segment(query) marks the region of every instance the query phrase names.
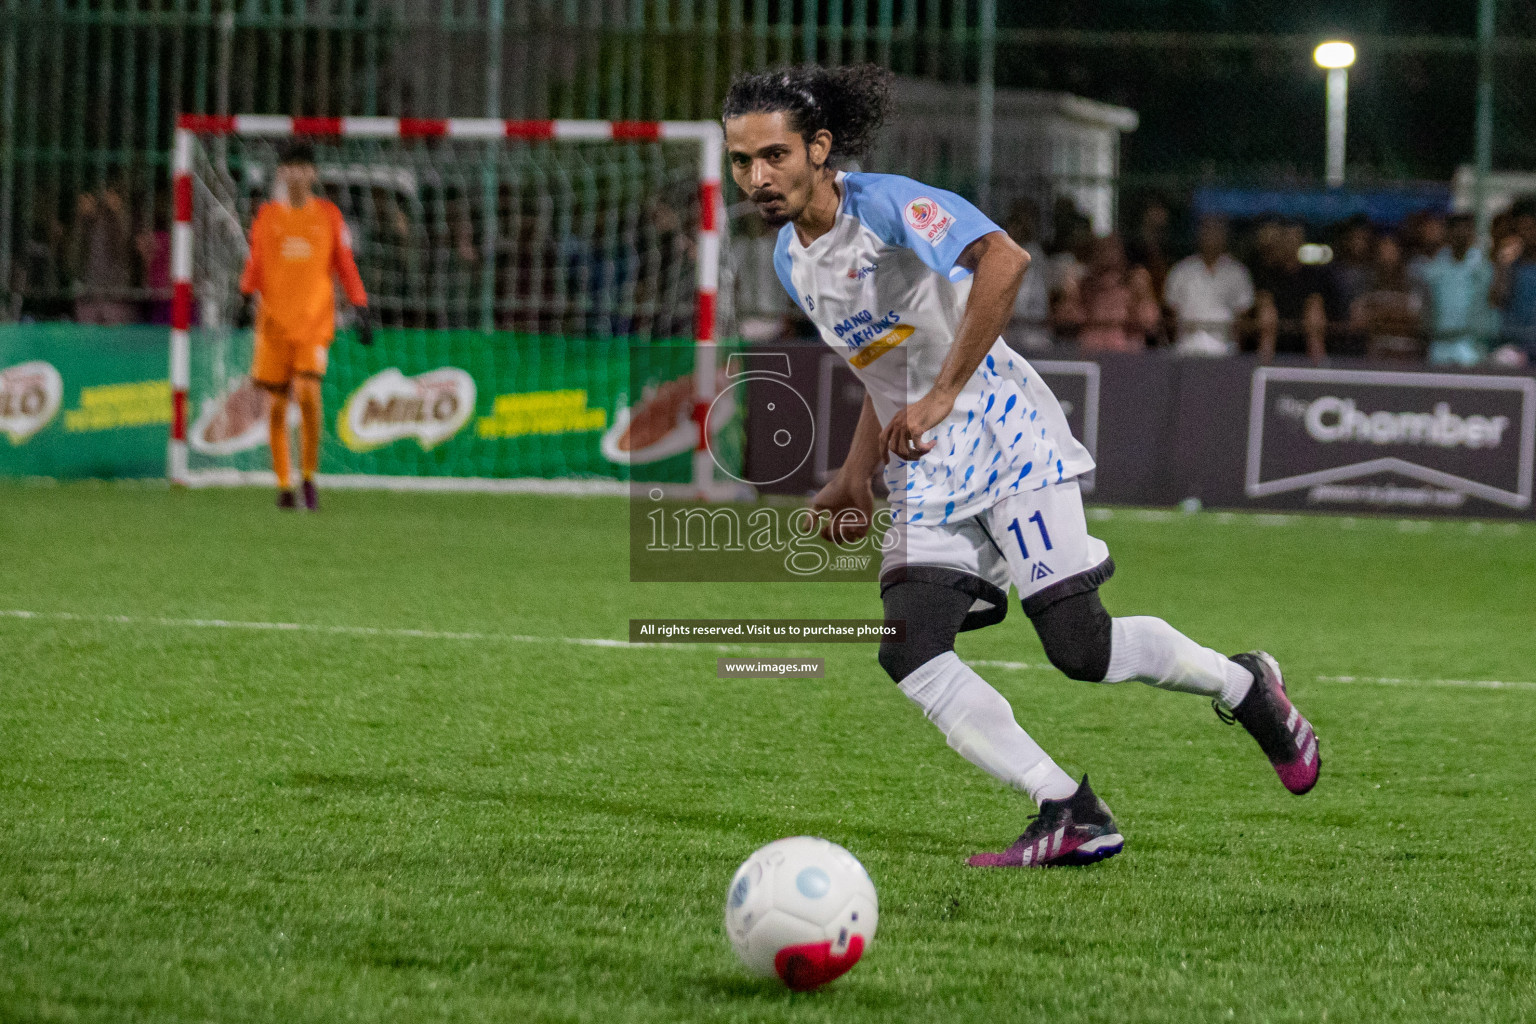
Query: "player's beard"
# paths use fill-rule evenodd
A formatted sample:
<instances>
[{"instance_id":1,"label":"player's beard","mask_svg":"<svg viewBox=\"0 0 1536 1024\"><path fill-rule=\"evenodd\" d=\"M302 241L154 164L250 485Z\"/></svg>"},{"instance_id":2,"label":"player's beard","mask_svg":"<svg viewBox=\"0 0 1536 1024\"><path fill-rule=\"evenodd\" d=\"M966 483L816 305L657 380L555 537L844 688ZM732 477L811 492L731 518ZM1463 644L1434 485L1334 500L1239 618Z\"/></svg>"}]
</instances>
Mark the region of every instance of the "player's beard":
<instances>
[{"instance_id":1,"label":"player's beard","mask_svg":"<svg viewBox=\"0 0 1536 1024\"><path fill-rule=\"evenodd\" d=\"M789 208L787 197L781 194L770 192L753 193L751 199L765 223L772 228L778 228L791 221L801 212Z\"/></svg>"}]
</instances>

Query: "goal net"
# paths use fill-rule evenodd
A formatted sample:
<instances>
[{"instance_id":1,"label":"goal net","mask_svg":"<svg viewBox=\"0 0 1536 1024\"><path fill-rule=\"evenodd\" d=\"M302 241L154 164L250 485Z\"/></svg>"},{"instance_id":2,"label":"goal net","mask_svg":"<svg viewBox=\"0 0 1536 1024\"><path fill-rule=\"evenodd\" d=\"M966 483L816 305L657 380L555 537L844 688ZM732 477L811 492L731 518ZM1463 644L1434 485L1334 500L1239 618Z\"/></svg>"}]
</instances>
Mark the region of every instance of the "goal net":
<instances>
[{"instance_id":1,"label":"goal net","mask_svg":"<svg viewBox=\"0 0 1536 1024\"><path fill-rule=\"evenodd\" d=\"M722 226L719 128L711 123L648 123L187 116L179 124L175 156L174 303L171 357L174 409L167 475L188 485L269 482L268 396L249 379L255 335L239 290L253 217L263 202L281 197L275 166L282 142L299 136L315 145L319 193L338 205L348 226L375 325L375 346L361 347L339 286L336 331L324 384L321 483L346 486L477 490L621 489L627 480L679 484L701 491L740 472L741 416L715 402L725 359L717 354L716 292Z\"/></svg>"}]
</instances>

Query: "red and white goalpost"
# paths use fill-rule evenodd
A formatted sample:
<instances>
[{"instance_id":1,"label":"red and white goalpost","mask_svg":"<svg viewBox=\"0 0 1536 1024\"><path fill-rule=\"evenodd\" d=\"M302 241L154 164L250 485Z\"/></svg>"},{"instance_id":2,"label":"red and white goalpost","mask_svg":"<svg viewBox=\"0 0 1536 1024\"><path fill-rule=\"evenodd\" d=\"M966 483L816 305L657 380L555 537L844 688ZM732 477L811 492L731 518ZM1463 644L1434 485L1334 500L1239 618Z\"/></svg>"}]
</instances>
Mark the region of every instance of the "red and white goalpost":
<instances>
[{"instance_id":1,"label":"red and white goalpost","mask_svg":"<svg viewBox=\"0 0 1536 1024\"><path fill-rule=\"evenodd\" d=\"M331 140L450 140L485 143L500 140L531 142L632 142L683 141L698 144L696 267L694 294L695 390L692 413L698 433L693 457L693 488L700 493L709 493L714 477L706 427L707 413L716 396L716 302L721 254L723 137L718 123L667 121L507 120L484 118L298 117L260 115L181 115L177 122L172 164L174 208L172 239L173 304L170 337L170 381L173 397L172 424L168 452L168 478L175 484L194 483L188 465L189 390L191 385L191 336L195 308L194 157L199 146L221 138L271 141L300 136L322 143ZM447 489L476 489L457 485L473 482L457 480ZM516 481L483 481L489 485L512 485ZM514 490L515 486L486 486L491 490Z\"/></svg>"}]
</instances>

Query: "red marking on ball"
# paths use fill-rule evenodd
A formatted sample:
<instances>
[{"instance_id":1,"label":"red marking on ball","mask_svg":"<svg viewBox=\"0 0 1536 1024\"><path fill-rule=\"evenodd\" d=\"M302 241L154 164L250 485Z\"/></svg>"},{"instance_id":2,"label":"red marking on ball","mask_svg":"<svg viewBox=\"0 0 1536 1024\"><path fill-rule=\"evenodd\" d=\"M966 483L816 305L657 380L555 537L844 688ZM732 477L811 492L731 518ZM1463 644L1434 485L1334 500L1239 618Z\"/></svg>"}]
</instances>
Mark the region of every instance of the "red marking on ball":
<instances>
[{"instance_id":1,"label":"red marking on ball","mask_svg":"<svg viewBox=\"0 0 1536 1024\"><path fill-rule=\"evenodd\" d=\"M775 971L788 988L794 991L808 991L819 987L845 974L859 961L864 950L863 936L853 935L849 941L847 952L840 955L833 955L831 940L788 946L782 949L775 955Z\"/></svg>"}]
</instances>

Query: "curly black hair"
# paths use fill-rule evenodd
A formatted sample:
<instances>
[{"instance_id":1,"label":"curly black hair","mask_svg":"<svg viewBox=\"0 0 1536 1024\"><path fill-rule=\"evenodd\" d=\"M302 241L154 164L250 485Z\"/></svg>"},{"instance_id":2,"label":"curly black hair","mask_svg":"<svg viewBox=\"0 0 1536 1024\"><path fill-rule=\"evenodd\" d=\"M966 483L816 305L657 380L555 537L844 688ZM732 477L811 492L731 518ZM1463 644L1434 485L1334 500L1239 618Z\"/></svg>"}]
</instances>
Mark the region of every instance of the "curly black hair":
<instances>
[{"instance_id":1,"label":"curly black hair","mask_svg":"<svg viewBox=\"0 0 1536 1024\"><path fill-rule=\"evenodd\" d=\"M312 142L302 138L298 138L286 141L279 145L277 152L277 161L280 165L309 164L313 165L315 161L315 148Z\"/></svg>"},{"instance_id":2,"label":"curly black hair","mask_svg":"<svg viewBox=\"0 0 1536 1024\"><path fill-rule=\"evenodd\" d=\"M871 63L829 68L808 65L741 75L731 83L722 108L722 121L752 113L784 112L789 124L808 144L820 130L828 130L833 139L829 162L833 164L867 155L891 108L892 72Z\"/></svg>"}]
</instances>

